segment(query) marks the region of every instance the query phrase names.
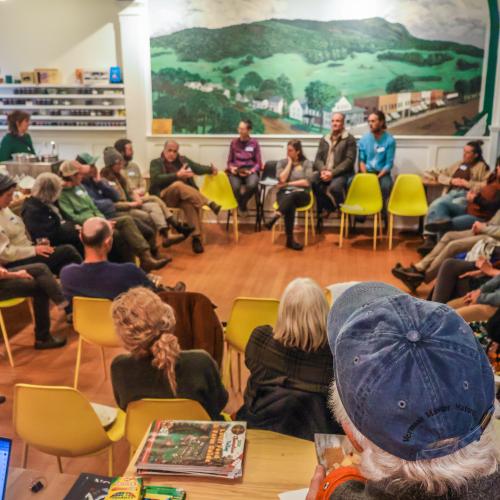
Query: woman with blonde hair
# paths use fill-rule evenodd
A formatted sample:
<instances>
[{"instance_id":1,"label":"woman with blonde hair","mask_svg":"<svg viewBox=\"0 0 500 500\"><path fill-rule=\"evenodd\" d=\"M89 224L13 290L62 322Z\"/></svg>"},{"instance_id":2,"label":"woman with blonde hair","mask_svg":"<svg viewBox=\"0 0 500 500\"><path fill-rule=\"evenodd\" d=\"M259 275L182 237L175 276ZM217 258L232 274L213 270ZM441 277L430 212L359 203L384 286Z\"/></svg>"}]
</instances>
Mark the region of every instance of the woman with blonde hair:
<instances>
[{"instance_id":1,"label":"woman with blonde hair","mask_svg":"<svg viewBox=\"0 0 500 500\"><path fill-rule=\"evenodd\" d=\"M115 328L129 354L116 356L111 365L111 376L115 398L119 407L125 410L129 402L146 398L184 398L196 400L203 406L212 419L218 419L228 399L227 392L223 386L217 365L210 355L202 350L182 351L174 333L176 322L174 310L149 289L138 287L120 295L113 301L112 315Z\"/></svg>"},{"instance_id":2,"label":"woman with blonde hair","mask_svg":"<svg viewBox=\"0 0 500 500\"><path fill-rule=\"evenodd\" d=\"M252 333L245 351L245 362L250 374L244 396L244 406L238 411L238 418L247 420L250 427L266 429L312 440L315 432L324 433L337 432L341 429L331 418L327 406L327 396L333 372L333 360L327 341L326 325L329 307L323 291L316 282L308 278L297 278L288 284L281 298L276 326L265 325L257 327Z\"/></svg>"}]
</instances>

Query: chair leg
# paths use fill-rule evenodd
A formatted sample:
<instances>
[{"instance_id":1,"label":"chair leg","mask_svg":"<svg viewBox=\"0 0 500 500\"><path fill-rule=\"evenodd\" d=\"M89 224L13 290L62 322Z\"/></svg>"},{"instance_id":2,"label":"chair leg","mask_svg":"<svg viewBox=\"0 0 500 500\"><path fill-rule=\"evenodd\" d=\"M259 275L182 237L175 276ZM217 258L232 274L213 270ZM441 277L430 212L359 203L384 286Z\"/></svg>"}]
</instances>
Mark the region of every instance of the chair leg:
<instances>
[{"instance_id":1,"label":"chair leg","mask_svg":"<svg viewBox=\"0 0 500 500\"><path fill-rule=\"evenodd\" d=\"M345 231L345 238L347 239L349 235L350 216L349 214L348 214L346 214Z\"/></svg>"},{"instance_id":2,"label":"chair leg","mask_svg":"<svg viewBox=\"0 0 500 500\"><path fill-rule=\"evenodd\" d=\"M109 476L113 476L113 445L110 445L108 448L108 474Z\"/></svg>"},{"instance_id":3,"label":"chair leg","mask_svg":"<svg viewBox=\"0 0 500 500\"><path fill-rule=\"evenodd\" d=\"M29 447L27 443L28 442L25 442L23 447L22 456L22 468L26 469L25 468L27 467L28 455Z\"/></svg>"},{"instance_id":4,"label":"chair leg","mask_svg":"<svg viewBox=\"0 0 500 500\"><path fill-rule=\"evenodd\" d=\"M389 216L389 226L388 230L389 244L389 250L392 250L393 242L393 221L394 217L392 213Z\"/></svg>"},{"instance_id":5,"label":"chair leg","mask_svg":"<svg viewBox=\"0 0 500 500\"><path fill-rule=\"evenodd\" d=\"M0 310L0 329L2 330L2 334L6 352L7 352L7 356L10 364L12 368L14 367L14 363L13 358L11 351L10 344L9 340L4 321L2 312Z\"/></svg>"},{"instance_id":6,"label":"chair leg","mask_svg":"<svg viewBox=\"0 0 500 500\"><path fill-rule=\"evenodd\" d=\"M383 221L382 214L380 211L379 216L379 228L380 238L383 238Z\"/></svg>"},{"instance_id":7,"label":"chair leg","mask_svg":"<svg viewBox=\"0 0 500 500\"><path fill-rule=\"evenodd\" d=\"M341 221L339 237L339 248L342 248L342 241L344 229L344 212L341 212Z\"/></svg>"},{"instance_id":8,"label":"chair leg","mask_svg":"<svg viewBox=\"0 0 500 500\"><path fill-rule=\"evenodd\" d=\"M374 224L373 243L373 250L376 250L377 242L377 230L378 214L375 214L374 219Z\"/></svg>"},{"instance_id":9,"label":"chair leg","mask_svg":"<svg viewBox=\"0 0 500 500\"><path fill-rule=\"evenodd\" d=\"M310 219L311 225L311 232L314 239L316 235L315 223L314 216L314 211L311 207L311 209L309 212Z\"/></svg>"},{"instance_id":10,"label":"chair leg","mask_svg":"<svg viewBox=\"0 0 500 500\"><path fill-rule=\"evenodd\" d=\"M309 245L308 244L308 228L309 230L308 223L308 215L306 211L305 216L305 246Z\"/></svg>"},{"instance_id":11,"label":"chair leg","mask_svg":"<svg viewBox=\"0 0 500 500\"><path fill-rule=\"evenodd\" d=\"M237 242L239 241L239 237L238 218L237 209L233 209L233 227L235 242Z\"/></svg>"},{"instance_id":12,"label":"chair leg","mask_svg":"<svg viewBox=\"0 0 500 500\"><path fill-rule=\"evenodd\" d=\"M63 474L61 473L63 473L63 469L62 464L61 457L58 456L56 457L59 471L59 473Z\"/></svg>"},{"instance_id":13,"label":"chair leg","mask_svg":"<svg viewBox=\"0 0 500 500\"><path fill-rule=\"evenodd\" d=\"M79 375L79 371L81 362L81 358L83 345L83 341L81 336L79 336L77 351L77 356L75 370L73 387L77 390Z\"/></svg>"},{"instance_id":14,"label":"chair leg","mask_svg":"<svg viewBox=\"0 0 500 500\"><path fill-rule=\"evenodd\" d=\"M238 391L241 395L242 391L242 357L241 353L237 350L237 359L238 379Z\"/></svg>"},{"instance_id":15,"label":"chair leg","mask_svg":"<svg viewBox=\"0 0 500 500\"><path fill-rule=\"evenodd\" d=\"M101 356L103 368L104 374L104 380L107 380L108 376L106 367L105 352L104 347L102 347L100 348L101 352Z\"/></svg>"}]
</instances>

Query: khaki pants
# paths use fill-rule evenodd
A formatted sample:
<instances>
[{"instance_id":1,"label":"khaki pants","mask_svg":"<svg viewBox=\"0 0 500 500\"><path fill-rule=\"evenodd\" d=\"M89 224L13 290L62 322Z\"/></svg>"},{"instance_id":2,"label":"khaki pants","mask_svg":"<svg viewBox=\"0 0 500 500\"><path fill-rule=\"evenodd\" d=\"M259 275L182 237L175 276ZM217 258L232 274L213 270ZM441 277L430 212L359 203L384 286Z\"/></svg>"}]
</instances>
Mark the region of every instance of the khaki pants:
<instances>
[{"instance_id":1,"label":"khaki pants","mask_svg":"<svg viewBox=\"0 0 500 500\"><path fill-rule=\"evenodd\" d=\"M441 265L447 258L453 257L459 253L470 250L477 241L485 238L485 235L474 235L470 229L463 231L451 231L446 233L436 245L431 252L414 266L419 270L425 272L425 283L429 283L436 278Z\"/></svg>"},{"instance_id":2,"label":"khaki pants","mask_svg":"<svg viewBox=\"0 0 500 500\"><path fill-rule=\"evenodd\" d=\"M486 321L499 309L496 307L484 304L477 304L467 305L465 302L464 297L459 297L461 298L454 299L448 302L449 306L456 310L456 311L464 320L468 322L477 321Z\"/></svg>"},{"instance_id":3,"label":"khaki pants","mask_svg":"<svg viewBox=\"0 0 500 500\"><path fill-rule=\"evenodd\" d=\"M167 224L166 220L173 215L166 205L159 197L151 195L147 195L142 199L143 203L142 207L144 211L148 213L154 224L156 229L159 231L167 227Z\"/></svg>"},{"instance_id":4,"label":"khaki pants","mask_svg":"<svg viewBox=\"0 0 500 500\"><path fill-rule=\"evenodd\" d=\"M130 250L133 255L140 256L145 252L150 250L150 246L141 233L138 228L132 217L125 215L113 219L115 222L115 233L118 233L118 237Z\"/></svg>"},{"instance_id":5,"label":"khaki pants","mask_svg":"<svg viewBox=\"0 0 500 500\"><path fill-rule=\"evenodd\" d=\"M182 209L185 215L188 224L194 227L195 229L193 236L201 236L201 210L203 206L208 204L209 200L205 197L196 189L181 181L176 181L161 192L160 196L168 206Z\"/></svg>"}]
</instances>

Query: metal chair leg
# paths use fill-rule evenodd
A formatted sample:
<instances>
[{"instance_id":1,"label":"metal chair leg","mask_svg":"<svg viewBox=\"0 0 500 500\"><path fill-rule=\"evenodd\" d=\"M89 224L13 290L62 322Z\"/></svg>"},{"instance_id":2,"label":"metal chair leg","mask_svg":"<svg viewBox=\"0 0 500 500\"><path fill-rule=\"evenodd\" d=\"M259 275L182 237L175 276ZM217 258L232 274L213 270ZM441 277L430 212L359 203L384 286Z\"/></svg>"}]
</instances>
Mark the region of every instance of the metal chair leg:
<instances>
[{"instance_id":1,"label":"metal chair leg","mask_svg":"<svg viewBox=\"0 0 500 500\"><path fill-rule=\"evenodd\" d=\"M10 344L7 332L4 321L2 312L0 310L0 329L2 330L2 334L6 352L7 352L7 356L10 364L12 368L14 367L14 363L13 358L11 351Z\"/></svg>"},{"instance_id":2,"label":"metal chair leg","mask_svg":"<svg viewBox=\"0 0 500 500\"><path fill-rule=\"evenodd\" d=\"M342 241L344 229L344 212L341 212L341 221L339 237L339 248L342 248Z\"/></svg>"}]
</instances>

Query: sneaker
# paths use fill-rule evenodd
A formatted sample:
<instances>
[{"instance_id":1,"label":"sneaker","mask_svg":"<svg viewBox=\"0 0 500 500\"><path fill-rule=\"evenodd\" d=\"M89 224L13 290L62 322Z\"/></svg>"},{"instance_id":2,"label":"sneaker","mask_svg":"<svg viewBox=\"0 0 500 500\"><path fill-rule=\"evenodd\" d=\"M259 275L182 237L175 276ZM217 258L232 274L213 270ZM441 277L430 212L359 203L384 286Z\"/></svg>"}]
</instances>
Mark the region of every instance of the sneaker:
<instances>
[{"instance_id":1,"label":"sneaker","mask_svg":"<svg viewBox=\"0 0 500 500\"><path fill-rule=\"evenodd\" d=\"M50 336L45 340L36 340L34 347L37 350L42 350L59 348L65 346L67 341L66 338L61 338Z\"/></svg>"},{"instance_id":2,"label":"sneaker","mask_svg":"<svg viewBox=\"0 0 500 500\"><path fill-rule=\"evenodd\" d=\"M430 232L433 233L444 233L452 229L452 224L450 219L440 219L430 222L425 225L425 230Z\"/></svg>"},{"instance_id":3,"label":"sneaker","mask_svg":"<svg viewBox=\"0 0 500 500\"><path fill-rule=\"evenodd\" d=\"M166 237L162 237L162 245L165 249L173 245L183 242L187 237L187 236L181 234L176 236L171 237L167 236Z\"/></svg>"},{"instance_id":4,"label":"sneaker","mask_svg":"<svg viewBox=\"0 0 500 500\"><path fill-rule=\"evenodd\" d=\"M192 246L193 252L199 254L204 252L204 248L202 243L201 238L196 236L192 238Z\"/></svg>"}]
</instances>

